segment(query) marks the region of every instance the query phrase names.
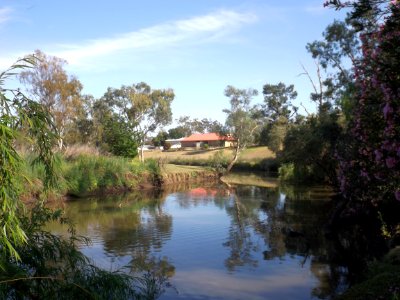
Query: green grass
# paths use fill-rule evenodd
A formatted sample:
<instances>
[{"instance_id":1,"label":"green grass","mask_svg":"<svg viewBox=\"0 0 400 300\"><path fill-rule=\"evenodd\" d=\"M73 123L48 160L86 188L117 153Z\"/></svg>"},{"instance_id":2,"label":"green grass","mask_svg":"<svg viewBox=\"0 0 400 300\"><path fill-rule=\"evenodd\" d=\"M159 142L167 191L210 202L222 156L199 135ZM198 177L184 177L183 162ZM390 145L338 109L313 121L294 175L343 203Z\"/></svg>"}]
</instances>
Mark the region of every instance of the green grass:
<instances>
[{"instance_id":1,"label":"green grass","mask_svg":"<svg viewBox=\"0 0 400 300\"><path fill-rule=\"evenodd\" d=\"M27 201L40 197L48 197L49 193L56 197L60 197L63 195L71 195L79 197L93 194L104 191L113 191L133 189L137 187L144 181L153 181L160 173L160 169L156 160L148 159L143 164L136 160L132 160L124 158L111 156L93 156L84 154L67 159L59 155L60 165L58 169L58 185L45 195L43 193L44 167L41 164L32 166L30 157L25 157L21 170L20 189L22 193L22 198Z\"/></svg>"}]
</instances>

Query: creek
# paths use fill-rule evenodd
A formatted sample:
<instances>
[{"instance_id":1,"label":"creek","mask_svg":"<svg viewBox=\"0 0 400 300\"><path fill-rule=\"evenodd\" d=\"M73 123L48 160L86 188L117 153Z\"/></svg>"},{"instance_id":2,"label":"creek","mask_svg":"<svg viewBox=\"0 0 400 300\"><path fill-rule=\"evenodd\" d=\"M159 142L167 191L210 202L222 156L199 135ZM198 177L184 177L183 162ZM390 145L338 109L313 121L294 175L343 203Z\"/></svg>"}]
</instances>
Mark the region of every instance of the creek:
<instances>
[{"instance_id":1,"label":"creek","mask_svg":"<svg viewBox=\"0 0 400 300\"><path fill-rule=\"evenodd\" d=\"M123 269L127 271L140 272L154 270L168 279L170 285L159 299L330 299L347 288L348 269L339 259L332 243L324 237L323 226L326 222L332 204L329 200L332 194L328 187L306 187L282 186L277 180L248 174L234 175L230 180L231 184L214 184L171 186L162 191L142 191L124 195L82 199L65 203L65 213L75 223L78 234L88 237L93 241L90 245L80 245L81 250L98 265L108 270ZM53 223L50 230L61 234L65 228Z\"/></svg>"}]
</instances>

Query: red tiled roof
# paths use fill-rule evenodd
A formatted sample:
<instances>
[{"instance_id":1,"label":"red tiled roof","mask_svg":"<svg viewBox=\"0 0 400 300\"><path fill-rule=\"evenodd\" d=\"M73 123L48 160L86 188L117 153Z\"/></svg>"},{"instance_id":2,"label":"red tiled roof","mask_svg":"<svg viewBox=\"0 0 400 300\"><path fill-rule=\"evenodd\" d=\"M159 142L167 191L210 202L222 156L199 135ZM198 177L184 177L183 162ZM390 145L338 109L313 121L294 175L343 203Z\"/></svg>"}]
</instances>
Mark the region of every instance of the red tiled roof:
<instances>
[{"instance_id":1,"label":"red tiled roof","mask_svg":"<svg viewBox=\"0 0 400 300\"><path fill-rule=\"evenodd\" d=\"M216 133L207 133L203 134L193 134L188 137L183 138L181 141L182 142L192 142L199 141L197 142L204 141L212 141L227 140L232 141L236 140L232 137L228 136L223 136Z\"/></svg>"}]
</instances>

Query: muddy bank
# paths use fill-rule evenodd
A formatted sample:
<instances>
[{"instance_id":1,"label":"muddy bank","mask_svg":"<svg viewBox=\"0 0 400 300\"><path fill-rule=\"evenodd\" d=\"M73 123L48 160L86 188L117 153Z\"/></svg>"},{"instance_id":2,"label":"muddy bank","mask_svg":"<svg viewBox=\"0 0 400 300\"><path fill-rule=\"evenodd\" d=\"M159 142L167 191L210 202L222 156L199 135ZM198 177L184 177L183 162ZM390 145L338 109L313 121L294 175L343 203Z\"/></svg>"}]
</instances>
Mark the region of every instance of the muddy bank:
<instances>
[{"instance_id":1,"label":"muddy bank","mask_svg":"<svg viewBox=\"0 0 400 300\"><path fill-rule=\"evenodd\" d=\"M211 182L213 182L218 181L220 176L217 172L207 171L195 171L197 172L183 173L169 173L163 174L159 176L159 187L162 187L166 185L185 183Z\"/></svg>"}]
</instances>

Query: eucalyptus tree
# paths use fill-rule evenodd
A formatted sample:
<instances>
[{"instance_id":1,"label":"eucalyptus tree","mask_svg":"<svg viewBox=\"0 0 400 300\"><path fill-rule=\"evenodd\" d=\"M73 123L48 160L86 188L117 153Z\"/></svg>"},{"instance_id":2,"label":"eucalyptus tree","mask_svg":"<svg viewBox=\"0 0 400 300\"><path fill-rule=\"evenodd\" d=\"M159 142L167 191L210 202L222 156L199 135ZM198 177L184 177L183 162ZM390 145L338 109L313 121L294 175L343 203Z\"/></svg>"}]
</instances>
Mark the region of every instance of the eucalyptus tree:
<instances>
[{"instance_id":1,"label":"eucalyptus tree","mask_svg":"<svg viewBox=\"0 0 400 300\"><path fill-rule=\"evenodd\" d=\"M272 120L276 120L282 116L288 120L297 112L297 107L293 105L292 101L297 98L297 93L294 88L294 84L287 86L281 82L277 84L265 84L263 87L264 104L262 106L264 114Z\"/></svg>"},{"instance_id":2,"label":"eucalyptus tree","mask_svg":"<svg viewBox=\"0 0 400 300\"><path fill-rule=\"evenodd\" d=\"M305 73L309 78L313 86L314 91L311 95L311 99L318 103L318 109L321 114L325 108L332 104L341 107L349 119L351 115L350 111L353 104L351 100L355 91L354 84L354 69L361 55L360 41L359 36L354 27L354 22L348 17L343 21L335 20L332 24L328 25L323 33L323 40L315 41L307 44L306 49L316 61L317 68L318 82L313 81L305 69Z\"/></svg>"},{"instance_id":3,"label":"eucalyptus tree","mask_svg":"<svg viewBox=\"0 0 400 300\"><path fill-rule=\"evenodd\" d=\"M197 133L204 133L219 132L221 131L223 126L218 121L210 119L211 118L204 118L200 120L196 118L191 119L189 116L183 116L176 120L180 125L179 124L180 130L181 132L183 128L187 136L188 135L189 135L196 132Z\"/></svg>"},{"instance_id":4,"label":"eucalyptus tree","mask_svg":"<svg viewBox=\"0 0 400 300\"><path fill-rule=\"evenodd\" d=\"M261 117L258 110L253 106L251 106L251 101L254 96L258 95L258 91L254 89L238 89L230 85L225 88L225 96L230 97L230 108L222 110L227 114L226 125L226 129L236 141L236 145L234 155L227 168L227 172L230 171L237 160L240 152L250 144L254 142L255 132L260 126L260 121Z\"/></svg>"},{"instance_id":5,"label":"eucalyptus tree","mask_svg":"<svg viewBox=\"0 0 400 300\"><path fill-rule=\"evenodd\" d=\"M286 86L284 83L280 82L277 84L264 84L263 89L264 102L261 107L263 115L269 120L264 126L263 131L263 136L267 141L263 141L272 151L277 152L282 149L283 141L286 135L289 125L289 120L292 119L297 112L298 108L291 102L296 99L297 95L293 85Z\"/></svg>"},{"instance_id":6,"label":"eucalyptus tree","mask_svg":"<svg viewBox=\"0 0 400 300\"><path fill-rule=\"evenodd\" d=\"M168 125L172 122L172 117L171 104L175 96L172 89L153 89L147 84L142 82L128 86L123 86L119 89L109 88L102 98L114 111L120 114L123 119L129 123L132 129L132 135L135 135L140 146L140 158L143 163L144 160L143 147L146 139L149 133L153 132L158 128Z\"/></svg>"},{"instance_id":7,"label":"eucalyptus tree","mask_svg":"<svg viewBox=\"0 0 400 300\"><path fill-rule=\"evenodd\" d=\"M37 58L37 62L34 67L27 69L20 73L19 77L21 82L27 85L31 98L35 99L40 103L48 108L51 113L60 135L59 142L59 149L63 148L64 144L64 139L70 126L73 126L82 111L81 93L83 86L79 80L74 76L69 76L64 68L67 62L60 58L47 55L39 50L35 50L35 55Z\"/></svg>"}]
</instances>

